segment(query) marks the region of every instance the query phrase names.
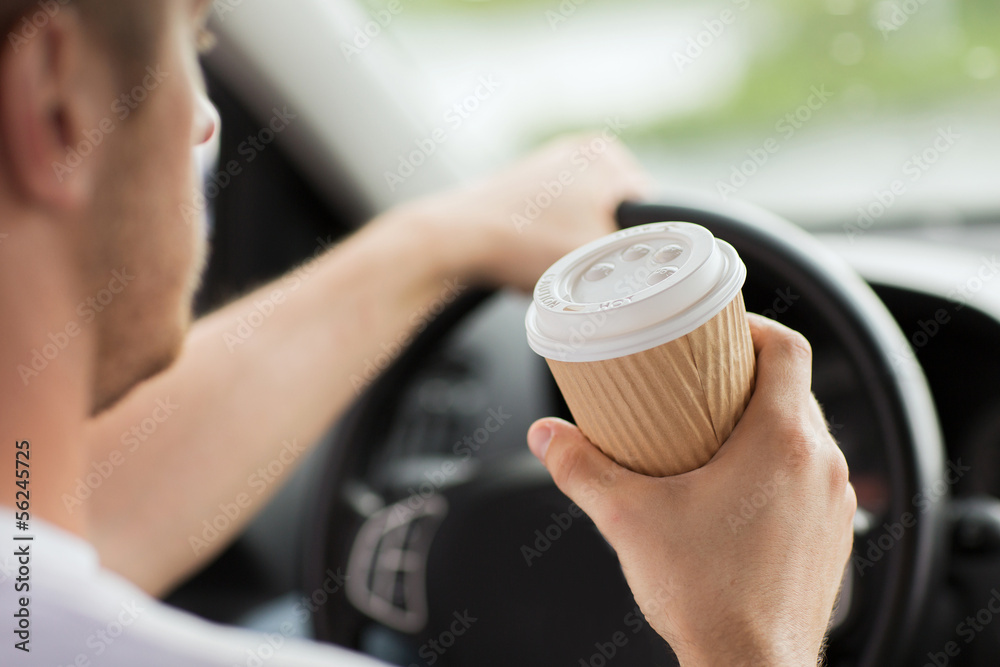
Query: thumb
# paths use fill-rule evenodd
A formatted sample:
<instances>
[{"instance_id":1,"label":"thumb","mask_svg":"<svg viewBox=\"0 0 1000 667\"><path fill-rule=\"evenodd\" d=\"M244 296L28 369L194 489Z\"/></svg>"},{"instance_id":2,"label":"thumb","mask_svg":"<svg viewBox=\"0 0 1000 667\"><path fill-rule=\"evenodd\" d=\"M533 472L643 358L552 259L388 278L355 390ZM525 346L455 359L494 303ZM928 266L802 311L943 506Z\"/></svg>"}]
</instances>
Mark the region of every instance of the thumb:
<instances>
[{"instance_id":1,"label":"thumb","mask_svg":"<svg viewBox=\"0 0 1000 667\"><path fill-rule=\"evenodd\" d=\"M594 520L598 522L598 515L602 514L602 509L614 505L608 501L620 494L625 478L634 474L612 461L590 442L576 426L560 419L548 418L536 421L530 428L527 435L529 448L545 465L558 488Z\"/></svg>"}]
</instances>

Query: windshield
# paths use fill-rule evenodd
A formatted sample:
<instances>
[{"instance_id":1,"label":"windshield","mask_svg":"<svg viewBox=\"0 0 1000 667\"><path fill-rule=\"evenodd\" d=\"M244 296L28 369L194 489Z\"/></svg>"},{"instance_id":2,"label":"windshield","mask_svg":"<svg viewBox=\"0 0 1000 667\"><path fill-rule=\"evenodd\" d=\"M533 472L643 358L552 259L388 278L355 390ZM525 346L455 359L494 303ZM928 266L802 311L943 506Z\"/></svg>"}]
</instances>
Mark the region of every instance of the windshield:
<instances>
[{"instance_id":1,"label":"windshield","mask_svg":"<svg viewBox=\"0 0 1000 667\"><path fill-rule=\"evenodd\" d=\"M719 2L665 2L661 0L424 0L369 1L368 9L426 77L430 112L447 110L475 90L477 81L491 82L487 96L469 113L461 132L472 134L497 162L557 134L578 129L612 127L665 186L705 190L722 200L743 199L759 203L813 229L956 223L992 218L1000 208L1000 123L998 119L1000 4L992 0L830 0L808 3L797 0L723 0Z\"/></svg>"}]
</instances>

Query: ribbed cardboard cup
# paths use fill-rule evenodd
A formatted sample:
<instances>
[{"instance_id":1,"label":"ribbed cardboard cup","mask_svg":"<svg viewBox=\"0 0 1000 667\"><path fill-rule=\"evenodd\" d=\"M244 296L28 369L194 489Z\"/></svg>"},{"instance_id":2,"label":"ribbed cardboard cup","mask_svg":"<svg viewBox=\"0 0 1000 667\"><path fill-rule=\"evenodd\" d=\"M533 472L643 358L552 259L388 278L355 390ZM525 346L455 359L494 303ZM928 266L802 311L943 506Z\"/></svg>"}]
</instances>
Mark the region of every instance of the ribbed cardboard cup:
<instances>
[{"instance_id":1,"label":"ribbed cardboard cup","mask_svg":"<svg viewBox=\"0 0 1000 667\"><path fill-rule=\"evenodd\" d=\"M540 279L526 321L530 346L546 359L578 426L591 441L618 463L634 471L653 476L677 475L705 465L729 436L745 408L754 387L755 358L741 291L746 271L735 250L698 225L669 222L626 229L582 247L559 261Z\"/></svg>"}]
</instances>

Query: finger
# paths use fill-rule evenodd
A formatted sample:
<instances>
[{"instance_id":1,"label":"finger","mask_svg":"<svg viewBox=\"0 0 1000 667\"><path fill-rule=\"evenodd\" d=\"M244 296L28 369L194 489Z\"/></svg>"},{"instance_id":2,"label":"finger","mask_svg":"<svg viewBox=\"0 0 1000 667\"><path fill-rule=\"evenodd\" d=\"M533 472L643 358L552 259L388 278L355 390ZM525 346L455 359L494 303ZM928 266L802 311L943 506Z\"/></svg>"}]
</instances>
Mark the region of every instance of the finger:
<instances>
[{"instance_id":1,"label":"finger","mask_svg":"<svg viewBox=\"0 0 1000 667\"><path fill-rule=\"evenodd\" d=\"M811 348L801 335L778 323L757 315L747 314L756 354L757 365L754 390L746 409L730 436L708 465L730 465L738 468L747 464L746 456L759 460L763 457L778 462L798 452L802 445L812 443L805 450L816 450L815 443L825 439L813 437L819 429L811 389ZM754 442L754 447L742 447L740 443Z\"/></svg>"},{"instance_id":2,"label":"finger","mask_svg":"<svg viewBox=\"0 0 1000 667\"><path fill-rule=\"evenodd\" d=\"M548 418L534 422L528 433L528 443L532 451L543 463L549 471L557 487L596 521L595 514L600 512L601 508L609 506L609 500L620 492L622 482L626 477L634 474L616 464L593 445L576 426L560 419Z\"/></svg>"},{"instance_id":3,"label":"finger","mask_svg":"<svg viewBox=\"0 0 1000 667\"><path fill-rule=\"evenodd\" d=\"M646 172L639 172L627 174L617 194L615 204L615 210L623 201L640 202L655 199L658 187L653 178L645 173Z\"/></svg>"},{"instance_id":4,"label":"finger","mask_svg":"<svg viewBox=\"0 0 1000 667\"><path fill-rule=\"evenodd\" d=\"M757 359L755 389L747 413L756 402L755 411L772 412L767 408L780 410L784 413L801 413L806 401L812 401L811 388L812 352L808 341L800 334L776 322L754 314L747 315Z\"/></svg>"},{"instance_id":5,"label":"finger","mask_svg":"<svg viewBox=\"0 0 1000 667\"><path fill-rule=\"evenodd\" d=\"M642 201L652 199L658 189L655 181L652 177L642 166L633 154L620 143L609 144L605 157L610 175L610 182L615 184L614 188L618 196L616 205L626 200Z\"/></svg>"}]
</instances>

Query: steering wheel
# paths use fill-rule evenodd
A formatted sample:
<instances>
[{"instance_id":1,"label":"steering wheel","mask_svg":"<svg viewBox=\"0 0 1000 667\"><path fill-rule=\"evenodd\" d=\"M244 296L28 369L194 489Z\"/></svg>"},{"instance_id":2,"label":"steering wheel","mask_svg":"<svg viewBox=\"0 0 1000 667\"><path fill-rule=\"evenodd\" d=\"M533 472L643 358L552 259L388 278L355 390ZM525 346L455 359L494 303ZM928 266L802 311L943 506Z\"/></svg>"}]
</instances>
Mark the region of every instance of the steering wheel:
<instances>
[{"instance_id":1,"label":"steering wheel","mask_svg":"<svg viewBox=\"0 0 1000 667\"><path fill-rule=\"evenodd\" d=\"M574 664L670 665L676 659L640 615L612 551L583 513L556 489L544 468L526 450L523 425L546 414L569 415L541 359L517 362L526 351L522 319L508 316L502 342L521 337L510 350L481 352L497 356L493 368L532 366L514 384L542 383L535 414L513 418L502 405L483 410L477 394L490 393L489 378L467 381L479 362L451 354L460 332L495 302L490 292L468 292L452 303L366 391L341 423L324 465L324 482L304 548L303 591L321 590L337 572L346 574L343 594L331 596L313 617L317 638L356 648L400 665L488 666ZM869 287L816 239L790 223L753 207L684 199L670 204L622 204L617 215L621 227L660 221L687 221L702 225L735 247L749 270L744 296L748 309L784 321L809 337L815 351L814 388L848 457L860 502L854 554L848 568L828 652L829 665L885 666L904 660L930 593L942 575L946 502L917 503L920 494L944 476L944 451L930 393L918 365L902 362L909 347L901 331ZM447 389L448 407L433 405L434 386Z\"/></svg>"}]
</instances>

